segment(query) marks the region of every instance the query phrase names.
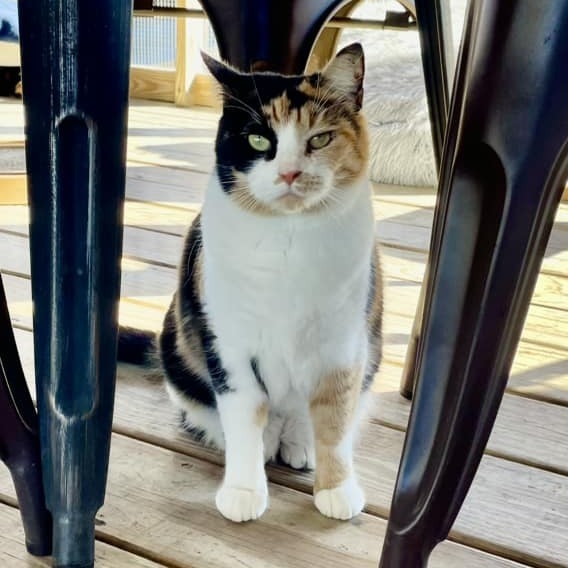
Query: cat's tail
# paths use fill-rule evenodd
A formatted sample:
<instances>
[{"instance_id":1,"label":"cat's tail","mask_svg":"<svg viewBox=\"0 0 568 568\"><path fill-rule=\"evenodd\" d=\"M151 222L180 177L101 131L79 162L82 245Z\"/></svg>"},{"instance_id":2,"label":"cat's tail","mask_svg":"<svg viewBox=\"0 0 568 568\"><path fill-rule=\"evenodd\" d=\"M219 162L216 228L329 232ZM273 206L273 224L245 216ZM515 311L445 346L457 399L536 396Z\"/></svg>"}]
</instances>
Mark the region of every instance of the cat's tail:
<instances>
[{"instance_id":1,"label":"cat's tail","mask_svg":"<svg viewBox=\"0 0 568 568\"><path fill-rule=\"evenodd\" d=\"M157 335L155 332L128 327L120 326L119 330L117 360L123 362L139 365L151 365L155 364Z\"/></svg>"}]
</instances>

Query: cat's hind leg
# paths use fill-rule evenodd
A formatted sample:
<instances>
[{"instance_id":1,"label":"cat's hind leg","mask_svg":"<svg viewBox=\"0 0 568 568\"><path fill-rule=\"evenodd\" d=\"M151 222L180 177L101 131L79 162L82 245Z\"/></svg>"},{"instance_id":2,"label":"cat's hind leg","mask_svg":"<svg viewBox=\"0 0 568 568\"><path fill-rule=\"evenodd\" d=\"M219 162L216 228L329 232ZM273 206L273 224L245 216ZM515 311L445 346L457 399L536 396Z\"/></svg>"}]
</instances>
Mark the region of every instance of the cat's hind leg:
<instances>
[{"instance_id":1,"label":"cat's hind leg","mask_svg":"<svg viewBox=\"0 0 568 568\"><path fill-rule=\"evenodd\" d=\"M216 402L215 393L204 364L200 362L198 348L190 349L188 341L179 341L178 332L175 316L175 307L173 303L165 316L164 327L159 339L160 357L165 376L166 389L172 402L182 411L183 425L187 432L195 439L203 444L220 450L224 450L224 437Z\"/></svg>"},{"instance_id":2,"label":"cat's hind leg","mask_svg":"<svg viewBox=\"0 0 568 568\"><path fill-rule=\"evenodd\" d=\"M167 382L166 389L171 400L182 412L182 427L194 440L206 446L223 451L225 446L224 436L219 414L215 406L208 406L200 403L177 390L171 383Z\"/></svg>"},{"instance_id":3,"label":"cat's hind leg","mask_svg":"<svg viewBox=\"0 0 568 568\"><path fill-rule=\"evenodd\" d=\"M280 447L280 440L285 421L284 416L271 409L268 418L268 422L264 430L263 438L264 450L264 459L265 463L275 461L278 455Z\"/></svg>"},{"instance_id":4,"label":"cat's hind leg","mask_svg":"<svg viewBox=\"0 0 568 568\"><path fill-rule=\"evenodd\" d=\"M309 409L305 403L303 403L287 413L280 439L280 459L286 464L295 469L314 469L315 465L315 454L313 429Z\"/></svg>"}]
</instances>

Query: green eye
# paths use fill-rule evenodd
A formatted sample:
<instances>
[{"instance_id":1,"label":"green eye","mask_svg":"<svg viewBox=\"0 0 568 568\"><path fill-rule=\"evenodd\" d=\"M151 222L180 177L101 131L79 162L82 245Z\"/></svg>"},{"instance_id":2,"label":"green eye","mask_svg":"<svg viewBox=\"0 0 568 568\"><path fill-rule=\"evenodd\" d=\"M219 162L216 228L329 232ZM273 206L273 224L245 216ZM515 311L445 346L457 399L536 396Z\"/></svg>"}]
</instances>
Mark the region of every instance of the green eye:
<instances>
[{"instance_id":1,"label":"green eye","mask_svg":"<svg viewBox=\"0 0 568 568\"><path fill-rule=\"evenodd\" d=\"M323 148L328 145L331 141L332 136L330 132L325 132L327 133L322 133L314 136L309 139L308 144L309 148L317 150Z\"/></svg>"},{"instance_id":2,"label":"green eye","mask_svg":"<svg viewBox=\"0 0 568 568\"><path fill-rule=\"evenodd\" d=\"M261 152L265 152L269 150L271 146L271 142L265 137L257 134L249 134L248 137L248 141L251 147L255 150Z\"/></svg>"}]
</instances>

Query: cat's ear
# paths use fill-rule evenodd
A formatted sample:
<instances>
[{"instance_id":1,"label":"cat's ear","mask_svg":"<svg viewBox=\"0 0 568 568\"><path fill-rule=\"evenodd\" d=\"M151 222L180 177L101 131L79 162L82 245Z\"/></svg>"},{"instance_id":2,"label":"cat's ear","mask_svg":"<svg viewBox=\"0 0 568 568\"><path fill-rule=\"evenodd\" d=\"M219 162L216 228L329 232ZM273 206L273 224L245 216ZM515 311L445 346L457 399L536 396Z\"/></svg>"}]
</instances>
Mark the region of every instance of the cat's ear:
<instances>
[{"instance_id":1,"label":"cat's ear","mask_svg":"<svg viewBox=\"0 0 568 568\"><path fill-rule=\"evenodd\" d=\"M229 66L219 61L202 51L201 52L202 58L206 66L222 88L223 90L227 92L235 89L242 79L242 74Z\"/></svg>"},{"instance_id":2,"label":"cat's ear","mask_svg":"<svg viewBox=\"0 0 568 568\"><path fill-rule=\"evenodd\" d=\"M363 48L360 43L353 43L341 50L322 72L322 77L331 83L336 90L353 99L357 109L361 109L363 97L363 82L365 69Z\"/></svg>"}]
</instances>

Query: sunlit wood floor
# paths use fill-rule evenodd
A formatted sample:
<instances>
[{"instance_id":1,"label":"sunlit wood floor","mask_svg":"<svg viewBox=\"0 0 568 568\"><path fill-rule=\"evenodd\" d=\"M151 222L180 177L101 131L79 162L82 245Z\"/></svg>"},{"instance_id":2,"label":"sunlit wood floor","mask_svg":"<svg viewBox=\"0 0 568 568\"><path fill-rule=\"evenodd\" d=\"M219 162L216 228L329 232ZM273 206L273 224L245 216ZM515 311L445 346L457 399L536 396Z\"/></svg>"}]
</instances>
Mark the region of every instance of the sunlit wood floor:
<instances>
[{"instance_id":1,"label":"sunlit wood floor","mask_svg":"<svg viewBox=\"0 0 568 568\"><path fill-rule=\"evenodd\" d=\"M269 466L271 509L258 523L232 525L216 512L212 497L222 475L221 456L194 445L178 428L178 419L158 381L143 377L137 368L120 366L111 460L106 502L98 517L97 566L226 568L375 567L380 551L410 404L398 396L398 385L425 262L435 197L433 190L377 185L374 203L386 274L385 360L375 383L375 402L358 444L357 465L369 500L365 513L348 523L336 522L321 517L312 507L310 474L292 472L277 466ZM440 568L568 567L568 207L566 203L560 207L499 417L475 482L448 541L438 546L429 565ZM133 103L130 114L121 322L157 328L175 285L175 269L186 228L198 209L212 161L212 146L216 117L213 113L150 103ZM29 378L33 371L27 213L26 206L0 206L0 262L21 354ZM36 560L26 555L12 487L6 470L0 467L0 567L47 566L49 560ZM0 139L23 137L20 103L0 103Z\"/></svg>"}]
</instances>

